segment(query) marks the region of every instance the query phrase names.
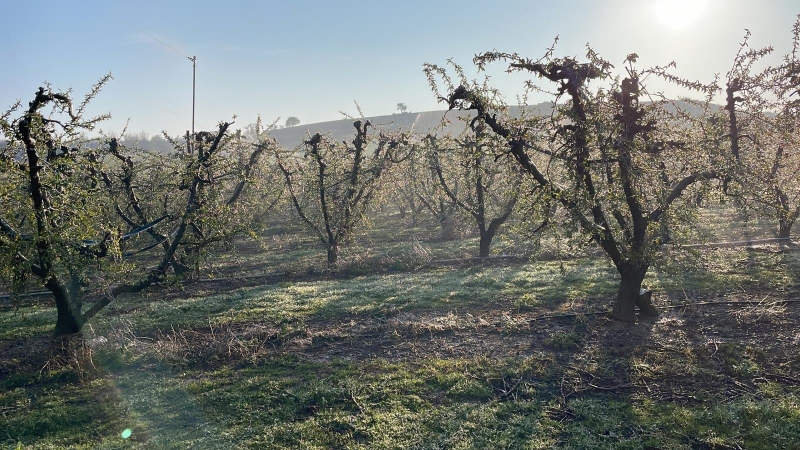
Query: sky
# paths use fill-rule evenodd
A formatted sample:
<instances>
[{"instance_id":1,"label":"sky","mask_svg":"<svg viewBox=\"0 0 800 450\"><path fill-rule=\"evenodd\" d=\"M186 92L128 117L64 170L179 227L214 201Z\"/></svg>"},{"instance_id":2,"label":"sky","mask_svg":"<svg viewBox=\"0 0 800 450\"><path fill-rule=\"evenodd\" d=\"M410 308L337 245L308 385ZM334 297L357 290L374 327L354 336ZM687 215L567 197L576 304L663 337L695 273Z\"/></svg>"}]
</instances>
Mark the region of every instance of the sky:
<instances>
[{"instance_id":1,"label":"sky","mask_svg":"<svg viewBox=\"0 0 800 450\"><path fill-rule=\"evenodd\" d=\"M114 77L88 109L89 114L111 113L112 118L99 126L106 133L120 133L127 124L129 132L182 134L192 126L192 63L187 57L196 56L196 130L210 130L236 114L239 127L255 122L259 114L266 123L295 116L304 124L341 119L341 112L357 116L356 101L365 116L393 114L401 101L411 112L444 109L433 96L421 68L425 62L443 65L451 57L473 76L472 61L474 54L495 49L538 59L559 35L556 55L584 58L587 44L620 69L627 53L638 53L641 67L677 62L676 76L711 82L715 73L726 74L747 27L752 33L752 47L775 46L775 60L791 50L791 29L800 11L798 0L561 0L360 1L350 0L324 1L149 1L6 1L0 31L4 45L0 46L0 108L5 109L17 100L30 101L37 88L47 81L57 90L72 89L79 99L107 72ZM492 71L492 84L508 94L513 104L521 80Z\"/></svg>"}]
</instances>

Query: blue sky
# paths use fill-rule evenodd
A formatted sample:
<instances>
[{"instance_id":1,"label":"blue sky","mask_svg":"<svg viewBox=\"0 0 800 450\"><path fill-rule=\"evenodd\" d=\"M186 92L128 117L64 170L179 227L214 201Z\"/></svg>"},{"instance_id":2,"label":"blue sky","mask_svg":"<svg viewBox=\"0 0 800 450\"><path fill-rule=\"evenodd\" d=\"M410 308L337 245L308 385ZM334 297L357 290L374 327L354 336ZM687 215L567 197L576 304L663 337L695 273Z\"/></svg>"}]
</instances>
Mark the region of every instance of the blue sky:
<instances>
[{"instance_id":1,"label":"blue sky","mask_svg":"<svg viewBox=\"0 0 800 450\"><path fill-rule=\"evenodd\" d=\"M558 56L583 56L587 42L609 61L621 63L629 52L639 53L642 65L678 63L677 75L709 81L715 72L726 73L746 27L753 32L753 46L775 45L777 56L790 50L790 31L800 7L796 0L677 0L676 15L697 18L681 27L669 26L656 10L657 0L461 1L235 1L77 1L73 2L42 0L35 2L14 1L4 3L0 34L5 44L0 49L0 106L4 107L21 98L25 103L45 80L60 90L70 88L82 96L98 78L109 72L115 77L90 108L94 114L110 112L113 118L100 127L107 132L119 132L130 118L129 131L182 133L191 126L191 61L135 29L132 25L160 39L186 56L197 56L197 130L208 129L236 114L240 127L255 121L259 113L266 122L296 115L304 124L341 118L339 111L356 114L355 100L367 116L394 113L398 102L406 103L411 111L439 109L420 67L425 62L444 64L449 57L468 67L475 53L495 49L538 58L559 34ZM518 80L498 75L493 78L494 85L516 93Z\"/></svg>"}]
</instances>

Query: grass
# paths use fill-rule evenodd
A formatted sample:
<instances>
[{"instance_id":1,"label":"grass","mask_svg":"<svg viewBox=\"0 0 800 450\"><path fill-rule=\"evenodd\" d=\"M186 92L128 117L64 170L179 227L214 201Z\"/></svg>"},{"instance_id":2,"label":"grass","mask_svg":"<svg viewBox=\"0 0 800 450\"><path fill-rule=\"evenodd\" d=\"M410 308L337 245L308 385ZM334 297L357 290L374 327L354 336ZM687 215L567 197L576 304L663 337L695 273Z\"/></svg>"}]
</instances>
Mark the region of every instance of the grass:
<instances>
[{"instance_id":1,"label":"grass","mask_svg":"<svg viewBox=\"0 0 800 450\"><path fill-rule=\"evenodd\" d=\"M121 317L132 323L138 332L147 333L166 327L192 327L229 322L265 320L277 323L314 317L321 318L384 314L420 309L492 307L497 309L542 306L583 311L594 310L607 304L617 290L616 272L603 258L577 258L569 261L551 261L466 267L448 267L408 273L382 273L346 278L324 278L311 281L288 281L265 286L238 288L222 293L213 292L212 288L195 290L173 298L161 298L158 293L151 293L145 298L116 301L91 324L102 333L117 326ZM652 271L644 283L652 290L663 293L685 291L707 295L717 295L744 290L784 289L796 285L800 264L797 253L752 252L742 249L715 249L706 253L707 261L700 267L675 273ZM0 339L34 336L49 332L55 319L55 311L49 305L29 304L0 315Z\"/></svg>"},{"instance_id":2,"label":"grass","mask_svg":"<svg viewBox=\"0 0 800 450\"><path fill-rule=\"evenodd\" d=\"M660 307L701 300L766 300L764 305L670 309L657 321L623 326L595 313L608 307L616 292L616 273L604 258L585 254L561 261L498 261L481 264L430 264L435 259L467 258L476 246L473 238L449 243L420 238L421 230L391 232L387 228L355 241L349 263L336 273L317 265L324 255L312 240L289 233L270 241L264 254L245 248L216 262L214 275L269 273L283 268L285 276L268 284L252 281L186 284L116 301L91 322L81 337L57 343L48 338L55 316L49 303L24 300L0 310L0 448L177 448L364 448L654 449L792 448L800 439L800 336L797 306L769 304L770 300L793 300L799 271L798 253L774 248L704 250L698 259L676 252L667 265L651 272L646 281Z\"/></svg>"},{"instance_id":3,"label":"grass","mask_svg":"<svg viewBox=\"0 0 800 450\"><path fill-rule=\"evenodd\" d=\"M591 395L563 400L560 385L565 368L546 354L519 359L423 359L410 364L378 359L366 362L334 361L319 364L284 355L239 368L224 367L201 373L174 373L162 367L125 366L123 372L109 372L101 380L55 389L46 385L27 389L19 388L0 395L0 406L16 410L12 418L4 417L4 425L13 439L31 447L112 448L138 447L149 448L219 448L232 446L255 448L553 448L690 448L699 444L751 448L789 448L800 436L799 390L771 392L768 385L749 396L722 401L715 397L692 403L654 401L645 394ZM127 428L134 430L130 440L123 442L118 433Z\"/></svg>"}]
</instances>

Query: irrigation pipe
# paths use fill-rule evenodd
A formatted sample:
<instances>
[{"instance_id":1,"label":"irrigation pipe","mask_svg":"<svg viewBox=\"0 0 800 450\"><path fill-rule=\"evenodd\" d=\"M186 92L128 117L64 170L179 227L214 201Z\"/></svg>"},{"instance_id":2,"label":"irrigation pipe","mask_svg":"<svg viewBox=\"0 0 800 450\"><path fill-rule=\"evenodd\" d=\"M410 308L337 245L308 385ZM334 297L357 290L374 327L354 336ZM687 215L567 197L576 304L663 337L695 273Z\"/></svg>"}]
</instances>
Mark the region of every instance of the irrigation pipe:
<instances>
[{"instance_id":1,"label":"irrigation pipe","mask_svg":"<svg viewBox=\"0 0 800 450\"><path fill-rule=\"evenodd\" d=\"M671 305L659 307L659 310L683 309L695 306L727 306L740 305L745 306L749 305L754 306L771 306L784 305L796 303L800 303L800 300L782 300L767 302L763 301L714 301L690 303L686 303L678 305ZM611 314L613 310L602 310L578 313L574 313L551 315L545 315L529 319L527 323L532 323L538 321L565 318L572 318L582 316L590 316L606 314Z\"/></svg>"}]
</instances>

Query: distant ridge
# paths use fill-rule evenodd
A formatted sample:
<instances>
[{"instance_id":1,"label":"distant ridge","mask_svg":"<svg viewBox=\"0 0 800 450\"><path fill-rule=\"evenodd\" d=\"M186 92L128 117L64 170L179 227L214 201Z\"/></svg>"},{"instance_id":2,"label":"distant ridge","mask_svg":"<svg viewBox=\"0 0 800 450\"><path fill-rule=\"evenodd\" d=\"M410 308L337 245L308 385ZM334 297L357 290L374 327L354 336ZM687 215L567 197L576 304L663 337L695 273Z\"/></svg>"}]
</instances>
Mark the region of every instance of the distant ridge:
<instances>
[{"instance_id":1,"label":"distant ridge","mask_svg":"<svg viewBox=\"0 0 800 450\"><path fill-rule=\"evenodd\" d=\"M410 132L423 136L430 133L453 136L461 135L465 128L465 123L457 118L474 117L473 112L436 110L436 111L413 112L367 117L374 127L372 131L401 132ZM319 133L337 141L351 141L354 136L353 122L360 119L341 119L272 130L268 133L284 148L294 148L302 145L309 135ZM157 152L169 153L173 151L172 146L158 134L152 136L142 133L127 135L122 139L124 143ZM552 114L552 103L544 102L524 107L530 114L539 115ZM680 107L696 117L702 114L702 109L687 102L679 101ZM519 117L521 108L517 106L509 106L509 113L515 117ZM440 126L445 115L450 122L446 128L441 130ZM6 141L0 137L0 149L7 145ZM722 107L719 105L712 105L712 109Z\"/></svg>"},{"instance_id":2,"label":"distant ridge","mask_svg":"<svg viewBox=\"0 0 800 450\"><path fill-rule=\"evenodd\" d=\"M365 118L373 124L376 131L381 130L388 132L412 132L416 134L423 135L435 132L445 135L460 135L464 130L466 124L457 118L475 115L468 113L454 110L450 112L443 110L412 113L404 113L371 117ZM269 134L276 139L283 148L293 148L303 144L309 135L319 133L337 141L350 140L354 137L354 131L353 122L360 119L343 119L334 121L330 121L273 130ZM549 114L552 110L552 104L548 102L526 107L529 112L536 114ZM511 106L508 110L512 116L520 116L520 106ZM440 130L440 126L445 115L450 122L446 128Z\"/></svg>"}]
</instances>

